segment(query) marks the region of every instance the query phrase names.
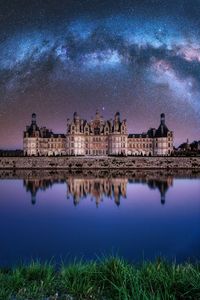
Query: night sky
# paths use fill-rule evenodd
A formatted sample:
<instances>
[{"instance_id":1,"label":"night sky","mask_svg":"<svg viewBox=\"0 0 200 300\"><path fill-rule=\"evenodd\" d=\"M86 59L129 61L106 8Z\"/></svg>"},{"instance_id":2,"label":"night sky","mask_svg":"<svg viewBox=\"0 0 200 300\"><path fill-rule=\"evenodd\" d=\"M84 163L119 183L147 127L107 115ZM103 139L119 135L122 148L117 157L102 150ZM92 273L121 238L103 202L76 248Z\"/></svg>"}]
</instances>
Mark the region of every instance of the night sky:
<instances>
[{"instance_id":1,"label":"night sky","mask_svg":"<svg viewBox=\"0 0 200 300\"><path fill-rule=\"evenodd\" d=\"M160 115L163 111L166 115L166 122L169 128L174 131L176 145L186 140L200 139L200 0L167 0L163 1L143 0L132 1L120 0L64 0L0 0L0 148L9 148L13 149L22 147L22 133L26 125L30 123L31 113L37 112L38 125L45 125L54 131L64 133L66 129L67 118L71 118L74 111L78 112L82 118L90 119L95 113L97 108L105 118L111 119L116 111L121 111L121 117L127 119L129 133L137 133L145 131L150 127L158 127Z\"/></svg>"}]
</instances>

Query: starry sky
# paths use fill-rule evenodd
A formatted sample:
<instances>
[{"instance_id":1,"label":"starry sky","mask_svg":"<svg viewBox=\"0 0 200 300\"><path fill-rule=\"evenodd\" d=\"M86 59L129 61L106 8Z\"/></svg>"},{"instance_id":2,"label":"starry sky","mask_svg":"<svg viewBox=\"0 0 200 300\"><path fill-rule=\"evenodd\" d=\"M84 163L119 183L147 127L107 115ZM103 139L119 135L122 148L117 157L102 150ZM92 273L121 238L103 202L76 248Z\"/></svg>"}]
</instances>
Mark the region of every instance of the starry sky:
<instances>
[{"instance_id":1,"label":"starry sky","mask_svg":"<svg viewBox=\"0 0 200 300\"><path fill-rule=\"evenodd\" d=\"M0 148L6 149L22 148L22 132L30 121L32 112L36 112L38 125L47 126L55 132L65 133L67 118L72 118L73 111L77 111L82 118L91 119L94 115L97 108L106 119L111 119L116 111L121 111L121 117L127 119L129 133L138 133L159 125L160 113L165 112L167 126L175 133L175 146L186 140L200 139L200 0L195 0L106 0L0 0Z\"/></svg>"}]
</instances>

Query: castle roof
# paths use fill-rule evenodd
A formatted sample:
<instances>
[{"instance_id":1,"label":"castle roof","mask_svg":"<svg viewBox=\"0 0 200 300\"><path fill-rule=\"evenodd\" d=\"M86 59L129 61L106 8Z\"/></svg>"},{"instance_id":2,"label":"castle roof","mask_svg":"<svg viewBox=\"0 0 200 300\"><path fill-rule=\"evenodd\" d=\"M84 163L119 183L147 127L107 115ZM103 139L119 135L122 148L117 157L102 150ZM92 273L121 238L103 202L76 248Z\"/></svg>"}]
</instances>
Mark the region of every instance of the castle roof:
<instances>
[{"instance_id":1,"label":"castle roof","mask_svg":"<svg viewBox=\"0 0 200 300\"><path fill-rule=\"evenodd\" d=\"M146 133L143 133L139 134L130 134L129 133L128 138L144 138L148 137L148 134Z\"/></svg>"},{"instance_id":2,"label":"castle roof","mask_svg":"<svg viewBox=\"0 0 200 300\"><path fill-rule=\"evenodd\" d=\"M33 124L33 123L28 127L27 131L30 137L31 136L32 136L35 131L39 131L39 126L38 128L37 124Z\"/></svg>"},{"instance_id":3,"label":"castle roof","mask_svg":"<svg viewBox=\"0 0 200 300\"><path fill-rule=\"evenodd\" d=\"M167 135L169 131L168 127L165 124L161 123L158 128L159 129L151 128L145 133L138 134L138 133L134 134L130 134L129 133L128 138L145 138L162 137L167 137Z\"/></svg>"},{"instance_id":4,"label":"castle roof","mask_svg":"<svg viewBox=\"0 0 200 300\"><path fill-rule=\"evenodd\" d=\"M155 136L156 137L167 137L167 135L169 131L168 127L164 124L160 124L160 125L156 131Z\"/></svg>"}]
</instances>

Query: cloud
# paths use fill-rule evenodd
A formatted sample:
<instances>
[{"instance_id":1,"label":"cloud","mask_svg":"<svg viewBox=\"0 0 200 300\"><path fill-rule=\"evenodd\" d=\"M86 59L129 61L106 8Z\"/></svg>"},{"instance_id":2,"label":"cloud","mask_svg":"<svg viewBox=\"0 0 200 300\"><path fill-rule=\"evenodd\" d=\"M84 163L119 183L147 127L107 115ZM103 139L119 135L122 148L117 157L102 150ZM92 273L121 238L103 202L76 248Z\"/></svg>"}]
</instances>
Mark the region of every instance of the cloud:
<instances>
[{"instance_id":1,"label":"cloud","mask_svg":"<svg viewBox=\"0 0 200 300\"><path fill-rule=\"evenodd\" d=\"M156 84L161 85L165 85L172 93L172 94L178 96L175 98L179 101L180 101L184 102L188 104L189 103L194 110L200 114L200 101L199 103L200 95L200 91L195 88L196 84L196 80L194 78L190 77L184 78L179 76L179 74L174 70L172 65L169 62L162 59L163 60L155 60L150 67L148 76L150 80Z\"/></svg>"}]
</instances>

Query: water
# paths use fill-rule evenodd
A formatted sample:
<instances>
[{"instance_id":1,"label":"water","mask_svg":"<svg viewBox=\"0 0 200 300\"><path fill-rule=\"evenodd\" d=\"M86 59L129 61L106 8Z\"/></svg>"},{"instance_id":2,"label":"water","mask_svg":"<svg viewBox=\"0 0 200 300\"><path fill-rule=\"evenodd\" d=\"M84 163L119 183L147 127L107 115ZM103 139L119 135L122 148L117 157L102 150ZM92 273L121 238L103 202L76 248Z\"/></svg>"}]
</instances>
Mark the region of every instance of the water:
<instances>
[{"instance_id":1,"label":"water","mask_svg":"<svg viewBox=\"0 0 200 300\"><path fill-rule=\"evenodd\" d=\"M117 253L130 261L140 261L144 259L154 260L156 256L161 255L169 259L175 259L179 262L187 260L200 260L200 174L192 172L188 170L172 172L160 171L89 171L70 173L66 171L2 171L0 173L0 266L11 266L23 261L27 262L32 259L38 258L43 261L53 258L55 262L74 260L75 256L79 258L92 259L103 254Z\"/></svg>"}]
</instances>

